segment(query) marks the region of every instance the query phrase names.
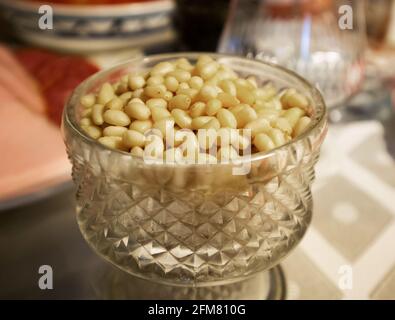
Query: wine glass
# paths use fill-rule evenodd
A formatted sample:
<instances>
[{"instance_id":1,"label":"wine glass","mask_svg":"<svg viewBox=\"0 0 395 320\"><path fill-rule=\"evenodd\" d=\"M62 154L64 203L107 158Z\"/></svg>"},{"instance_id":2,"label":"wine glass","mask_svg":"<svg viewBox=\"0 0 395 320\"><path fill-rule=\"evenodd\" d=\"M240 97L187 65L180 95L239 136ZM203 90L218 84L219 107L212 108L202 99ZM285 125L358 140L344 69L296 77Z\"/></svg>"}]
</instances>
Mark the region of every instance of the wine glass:
<instances>
[{"instance_id":1,"label":"wine glass","mask_svg":"<svg viewBox=\"0 0 395 320\"><path fill-rule=\"evenodd\" d=\"M230 11L218 49L222 53L238 54L279 64L295 71L303 76L318 88L323 94L328 108L344 105L348 99L358 91L364 78L364 49L366 44L364 10L363 1L308 0L233 0L230 7Z\"/></svg>"}]
</instances>

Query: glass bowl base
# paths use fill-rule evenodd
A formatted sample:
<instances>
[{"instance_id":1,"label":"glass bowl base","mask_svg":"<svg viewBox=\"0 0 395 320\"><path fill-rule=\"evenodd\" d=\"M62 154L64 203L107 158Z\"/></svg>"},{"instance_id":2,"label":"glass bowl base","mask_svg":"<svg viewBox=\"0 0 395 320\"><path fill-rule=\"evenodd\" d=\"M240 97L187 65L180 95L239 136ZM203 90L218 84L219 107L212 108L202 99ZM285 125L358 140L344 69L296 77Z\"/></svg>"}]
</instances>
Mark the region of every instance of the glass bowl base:
<instances>
[{"instance_id":1,"label":"glass bowl base","mask_svg":"<svg viewBox=\"0 0 395 320\"><path fill-rule=\"evenodd\" d=\"M286 296L286 284L284 274L281 267L279 265L267 271L261 272L247 279L229 284L224 285L200 287L184 287L167 285L141 279L133 276L113 266L109 265L95 274L92 280L92 284L98 299L151 300L283 300Z\"/></svg>"}]
</instances>

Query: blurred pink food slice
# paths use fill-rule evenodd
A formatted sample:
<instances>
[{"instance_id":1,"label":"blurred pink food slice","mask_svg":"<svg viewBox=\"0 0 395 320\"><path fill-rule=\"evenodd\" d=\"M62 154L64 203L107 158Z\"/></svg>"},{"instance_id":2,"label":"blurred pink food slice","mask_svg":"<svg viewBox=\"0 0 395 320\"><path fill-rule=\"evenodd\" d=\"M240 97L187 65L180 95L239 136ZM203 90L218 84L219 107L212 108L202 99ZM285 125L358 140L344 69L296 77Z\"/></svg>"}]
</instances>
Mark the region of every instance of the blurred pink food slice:
<instances>
[{"instance_id":1,"label":"blurred pink food slice","mask_svg":"<svg viewBox=\"0 0 395 320\"><path fill-rule=\"evenodd\" d=\"M0 87L0 177L0 200L13 197L35 191L67 181L70 177L70 167L65 150L64 144L61 137L60 130L45 118L45 117L32 112L26 108L7 91L7 89Z\"/></svg>"},{"instance_id":2,"label":"blurred pink food slice","mask_svg":"<svg viewBox=\"0 0 395 320\"><path fill-rule=\"evenodd\" d=\"M36 112L44 114L45 112L45 104L37 85L21 64L15 58L10 50L4 46L0 45L0 86L1 86L9 91L24 105Z\"/></svg>"}]
</instances>

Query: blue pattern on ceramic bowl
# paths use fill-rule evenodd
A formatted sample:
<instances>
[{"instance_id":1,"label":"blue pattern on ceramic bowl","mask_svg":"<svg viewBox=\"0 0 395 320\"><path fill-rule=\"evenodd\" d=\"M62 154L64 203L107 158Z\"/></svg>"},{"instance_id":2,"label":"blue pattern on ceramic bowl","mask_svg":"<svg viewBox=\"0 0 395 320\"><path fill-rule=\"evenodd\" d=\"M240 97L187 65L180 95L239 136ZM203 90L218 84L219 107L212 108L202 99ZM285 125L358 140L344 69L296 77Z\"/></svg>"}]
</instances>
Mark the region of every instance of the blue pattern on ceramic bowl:
<instances>
[{"instance_id":1,"label":"blue pattern on ceramic bowl","mask_svg":"<svg viewBox=\"0 0 395 320\"><path fill-rule=\"evenodd\" d=\"M6 20L14 27L16 34L23 40L32 44L51 48L69 51L87 51L122 48L136 46L142 46L169 41L174 37L171 25L171 19L174 8L173 0L163 0L138 3L111 5L51 5L53 9L53 30L40 30L38 21L42 15L38 11L40 4L17 0L0 0L0 9Z\"/></svg>"}]
</instances>

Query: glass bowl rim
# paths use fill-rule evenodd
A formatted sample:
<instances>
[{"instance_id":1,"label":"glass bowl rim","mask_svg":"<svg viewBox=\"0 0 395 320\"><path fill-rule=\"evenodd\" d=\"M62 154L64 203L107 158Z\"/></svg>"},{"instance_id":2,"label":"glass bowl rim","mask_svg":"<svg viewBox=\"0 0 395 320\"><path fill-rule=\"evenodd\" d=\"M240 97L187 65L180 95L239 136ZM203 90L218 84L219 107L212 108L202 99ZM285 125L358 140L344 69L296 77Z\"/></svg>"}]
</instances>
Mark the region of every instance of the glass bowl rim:
<instances>
[{"instance_id":1,"label":"glass bowl rim","mask_svg":"<svg viewBox=\"0 0 395 320\"><path fill-rule=\"evenodd\" d=\"M80 138L100 149L112 152L121 156L127 156L146 165L144 158L133 156L128 152L110 148L100 143L86 134L79 125L75 118L72 118L70 112L79 101L82 91L92 82L112 72L130 64L135 63L143 64L157 60L158 62L180 58L195 58L201 55L208 55L216 59L221 58L231 58L241 62L258 65L256 67L263 66L275 69L297 80L311 95L315 105L320 105L322 110L315 118L307 130L297 137L292 139L286 143L269 151L254 153L250 155L242 157L236 161L219 161L216 163L171 163L151 161L148 165L166 167L166 166L195 167L222 166L232 164L240 164L257 161L276 156L279 151L285 150L296 143L309 137L311 133L317 130L321 127L322 132L326 129L327 109L324 99L320 91L301 76L293 71L274 63L244 57L237 55L207 52L178 52L174 53L164 53L140 56L132 59L123 61L117 64L99 71L89 77L79 84L73 91L66 102L63 112L62 119L62 132L66 122L68 126Z\"/></svg>"}]
</instances>

